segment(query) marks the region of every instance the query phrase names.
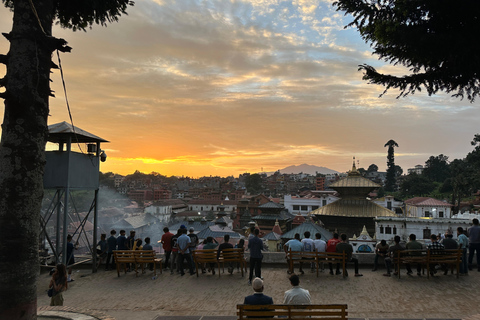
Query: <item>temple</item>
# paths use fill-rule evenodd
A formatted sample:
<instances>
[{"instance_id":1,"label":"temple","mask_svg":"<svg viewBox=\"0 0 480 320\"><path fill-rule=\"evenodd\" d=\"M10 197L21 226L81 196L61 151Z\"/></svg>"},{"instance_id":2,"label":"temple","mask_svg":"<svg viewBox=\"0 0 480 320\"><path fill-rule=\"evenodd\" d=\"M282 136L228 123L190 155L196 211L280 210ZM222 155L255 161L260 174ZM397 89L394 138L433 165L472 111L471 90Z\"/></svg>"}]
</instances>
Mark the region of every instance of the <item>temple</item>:
<instances>
[{"instance_id":1,"label":"temple","mask_svg":"<svg viewBox=\"0 0 480 320\"><path fill-rule=\"evenodd\" d=\"M314 215L324 224L325 228L332 231L336 229L341 233L346 233L349 237L362 232L363 226L365 226L368 233L375 234L375 225L374 218L381 216L396 217L394 211L387 209L373 202L367 198L368 194L374 190L380 188L381 186L362 176L357 170L355 166L355 160L354 158L352 169L346 177L329 186L340 194L340 199L327 205L310 212Z\"/></svg>"}]
</instances>

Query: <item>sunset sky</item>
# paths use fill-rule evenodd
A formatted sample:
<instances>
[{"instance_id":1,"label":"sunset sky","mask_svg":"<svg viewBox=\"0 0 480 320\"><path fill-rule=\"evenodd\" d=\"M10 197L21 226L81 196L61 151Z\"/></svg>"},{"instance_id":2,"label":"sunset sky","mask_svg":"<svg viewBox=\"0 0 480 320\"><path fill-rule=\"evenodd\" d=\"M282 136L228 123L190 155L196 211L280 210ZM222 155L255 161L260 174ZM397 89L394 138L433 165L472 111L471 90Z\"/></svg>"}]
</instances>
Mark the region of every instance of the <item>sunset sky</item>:
<instances>
[{"instance_id":1,"label":"sunset sky","mask_svg":"<svg viewBox=\"0 0 480 320\"><path fill-rule=\"evenodd\" d=\"M61 54L61 58L74 125L110 141L102 146L108 154L107 162L101 164L101 171L128 174L138 170L147 173L155 171L168 176L238 175L245 172L274 171L288 166L306 163L344 172L350 169L353 155L357 158L361 168L376 163L381 171L386 171L387 140L394 139L399 145L395 152L395 162L405 170L417 164L424 164L430 155L446 154L451 160L464 157L472 148L470 142L475 134L480 132L478 102L472 103L443 94L430 97L423 91L406 98L396 99L398 91L390 91L381 99L382 87L362 82L362 73L357 70L359 64L368 63L383 71L399 74L402 70L378 61L355 29L344 29L350 18L332 8L332 1L312 0L217 0L191 1L137 0L135 6L128 8L128 15L107 27L96 26L86 32L75 32L55 27L53 35L67 40L73 49L70 54ZM50 124L69 120L59 71L54 69L52 88L57 95L50 100ZM11 31L13 13L0 6L0 32ZM0 53L6 54L10 43L1 36ZM0 78L5 74L5 67L0 64ZM56 53L52 59L58 64Z\"/></svg>"}]
</instances>

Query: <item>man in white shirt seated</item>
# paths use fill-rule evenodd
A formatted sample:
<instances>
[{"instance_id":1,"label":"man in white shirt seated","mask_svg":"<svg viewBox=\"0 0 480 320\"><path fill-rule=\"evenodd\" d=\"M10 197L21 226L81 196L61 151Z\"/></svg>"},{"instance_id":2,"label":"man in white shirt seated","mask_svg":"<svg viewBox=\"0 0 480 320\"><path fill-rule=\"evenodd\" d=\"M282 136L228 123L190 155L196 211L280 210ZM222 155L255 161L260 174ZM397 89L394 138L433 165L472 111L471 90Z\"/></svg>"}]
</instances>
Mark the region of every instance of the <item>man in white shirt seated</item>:
<instances>
[{"instance_id":1,"label":"man in white shirt seated","mask_svg":"<svg viewBox=\"0 0 480 320\"><path fill-rule=\"evenodd\" d=\"M285 292L283 305L284 304L291 304L298 305L307 304L311 304L311 298L308 290L304 289L299 286L300 281L298 275L294 274L289 277L289 279L291 284L293 288Z\"/></svg>"}]
</instances>

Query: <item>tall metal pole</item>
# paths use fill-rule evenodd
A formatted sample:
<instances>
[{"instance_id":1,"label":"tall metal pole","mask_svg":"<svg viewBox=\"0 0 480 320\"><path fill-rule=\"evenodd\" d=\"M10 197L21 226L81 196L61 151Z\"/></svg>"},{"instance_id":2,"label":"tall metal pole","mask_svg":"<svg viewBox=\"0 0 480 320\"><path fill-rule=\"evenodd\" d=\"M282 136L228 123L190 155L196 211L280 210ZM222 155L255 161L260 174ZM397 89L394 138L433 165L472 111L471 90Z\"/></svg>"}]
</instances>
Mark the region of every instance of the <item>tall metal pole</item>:
<instances>
[{"instance_id":1,"label":"tall metal pole","mask_svg":"<svg viewBox=\"0 0 480 320\"><path fill-rule=\"evenodd\" d=\"M97 243L97 234L98 224L97 219L98 213L97 209L98 193L99 189L98 186L95 190L94 197L94 207L93 228L93 237L92 264L92 273L96 273L97 271L97 255L96 251ZM100 162L99 160L101 151L100 146L100 142L96 142L96 158L95 165L96 163L99 169Z\"/></svg>"},{"instance_id":2,"label":"tall metal pole","mask_svg":"<svg viewBox=\"0 0 480 320\"><path fill-rule=\"evenodd\" d=\"M61 221L62 210L61 205L62 205L61 198L61 189L57 189L56 199L57 203L57 209L56 230L56 240L55 259L55 263L58 264L60 263L60 254L62 249L61 244L61 227L60 229Z\"/></svg>"},{"instance_id":3,"label":"tall metal pole","mask_svg":"<svg viewBox=\"0 0 480 320\"><path fill-rule=\"evenodd\" d=\"M96 273L97 271L97 255L96 251L97 241L97 224L98 226L97 220L97 216L98 212L97 211L98 189L96 189L94 195L94 207L93 228L94 229L93 236L93 247L92 254L93 258L92 267L92 273Z\"/></svg>"},{"instance_id":4,"label":"tall metal pole","mask_svg":"<svg viewBox=\"0 0 480 320\"><path fill-rule=\"evenodd\" d=\"M70 135L68 138L67 145L67 151L66 149L67 155L67 159L66 182L64 200L64 208L63 212L64 214L63 219L64 217L63 224L63 259L62 257L63 264L67 265L67 239L68 233L67 229L68 225L67 226L68 216L68 203L70 191L69 190L70 183L69 179L70 167L71 140L71 139Z\"/></svg>"}]
</instances>

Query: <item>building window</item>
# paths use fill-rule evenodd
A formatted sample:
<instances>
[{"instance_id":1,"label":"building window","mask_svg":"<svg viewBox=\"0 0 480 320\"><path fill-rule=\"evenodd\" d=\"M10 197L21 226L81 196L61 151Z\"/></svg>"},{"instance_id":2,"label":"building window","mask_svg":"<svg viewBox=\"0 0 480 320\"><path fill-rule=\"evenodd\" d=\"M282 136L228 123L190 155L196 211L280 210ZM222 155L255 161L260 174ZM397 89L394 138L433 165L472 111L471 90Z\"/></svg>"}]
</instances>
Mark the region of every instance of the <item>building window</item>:
<instances>
[{"instance_id":1,"label":"building window","mask_svg":"<svg viewBox=\"0 0 480 320\"><path fill-rule=\"evenodd\" d=\"M317 209L320 207L318 206L312 206L312 211Z\"/></svg>"},{"instance_id":2,"label":"building window","mask_svg":"<svg viewBox=\"0 0 480 320\"><path fill-rule=\"evenodd\" d=\"M392 202L391 201L387 201L387 209L392 210Z\"/></svg>"},{"instance_id":3,"label":"building window","mask_svg":"<svg viewBox=\"0 0 480 320\"><path fill-rule=\"evenodd\" d=\"M298 205L293 205L293 210L297 210L297 212L300 208L300 206Z\"/></svg>"},{"instance_id":4,"label":"building window","mask_svg":"<svg viewBox=\"0 0 480 320\"><path fill-rule=\"evenodd\" d=\"M427 228L423 230L423 239L430 239L431 234L431 230Z\"/></svg>"},{"instance_id":5,"label":"building window","mask_svg":"<svg viewBox=\"0 0 480 320\"><path fill-rule=\"evenodd\" d=\"M327 200L323 199L325 200L322 200L322 206L326 206L327 204Z\"/></svg>"},{"instance_id":6,"label":"building window","mask_svg":"<svg viewBox=\"0 0 480 320\"><path fill-rule=\"evenodd\" d=\"M308 211L308 206L302 205L301 207L301 211Z\"/></svg>"},{"instance_id":7,"label":"building window","mask_svg":"<svg viewBox=\"0 0 480 320\"><path fill-rule=\"evenodd\" d=\"M443 211L439 211L439 218L443 218L444 216L444 212Z\"/></svg>"},{"instance_id":8,"label":"building window","mask_svg":"<svg viewBox=\"0 0 480 320\"><path fill-rule=\"evenodd\" d=\"M385 229L385 234L392 234L392 228L389 226L388 225Z\"/></svg>"},{"instance_id":9,"label":"building window","mask_svg":"<svg viewBox=\"0 0 480 320\"><path fill-rule=\"evenodd\" d=\"M384 233L384 229L383 225L381 226L380 227L380 233L383 234Z\"/></svg>"},{"instance_id":10,"label":"building window","mask_svg":"<svg viewBox=\"0 0 480 320\"><path fill-rule=\"evenodd\" d=\"M432 216L430 212L429 211L425 211L425 217L431 217Z\"/></svg>"},{"instance_id":11,"label":"building window","mask_svg":"<svg viewBox=\"0 0 480 320\"><path fill-rule=\"evenodd\" d=\"M393 228L393 234L396 235L397 233L397 229L395 225Z\"/></svg>"}]
</instances>

